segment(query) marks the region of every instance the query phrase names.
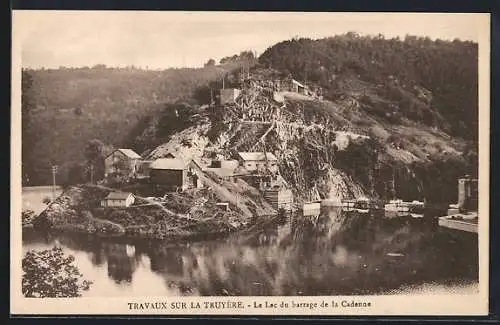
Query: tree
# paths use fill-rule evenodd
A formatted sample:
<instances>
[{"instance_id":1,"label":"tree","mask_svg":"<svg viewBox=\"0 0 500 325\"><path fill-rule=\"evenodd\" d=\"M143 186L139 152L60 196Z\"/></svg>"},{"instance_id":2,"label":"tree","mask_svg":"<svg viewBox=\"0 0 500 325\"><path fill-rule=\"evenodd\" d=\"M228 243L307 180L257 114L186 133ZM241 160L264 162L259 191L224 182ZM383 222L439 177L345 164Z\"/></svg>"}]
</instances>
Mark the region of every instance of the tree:
<instances>
[{"instance_id":1,"label":"tree","mask_svg":"<svg viewBox=\"0 0 500 325\"><path fill-rule=\"evenodd\" d=\"M85 167L80 164L73 164L69 169L67 179L67 184L70 185L80 184L85 182Z\"/></svg>"},{"instance_id":2,"label":"tree","mask_svg":"<svg viewBox=\"0 0 500 325\"><path fill-rule=\"evenodd\" d=\"M102 158L104 149L105 149L105 146L103 142L97 139L93 139L89 141L88 142L85 148L85 156L89 162L95 162L97 159Z\"/></svg>"},{"instance_id":3,"label":"tree","mask_svg":"<svg viewBox=\"0 0 500 325\"><path fill-rule=\"evenodd\" d=\"M216 62L215 61L215 60L211 58L211 59L208 60L204 65L205 67L214 66Z\"/></svg>"},{"instance_id":4,"label":"tree","mask_svg":"<svg viewBox=\"0 0 500 325\"><path fill-rule=\"evenodd\" d=\"M101 141L97 139L93 139L88 141L84 151L87 162L89 166L93 165L94 180L102 179L104 176L104 159L109 150L108 146L107 146ZM87 173L90 178L90 168L88 168Z\"/></svg>"},{"instance_id":5,"label":"tree","mask_svg":"<svg viewBox=\"0 0 500 325\"><path fill-rule=\"evenodd\" d=\"M83 291L88 290L93 282L81 279L83 276L75 265L73 265L74 259L73 255L65 256L61 248L55 247L49 250L37 251L31 250L27 252L22 261L22 268L23 272L22 283L22 292L25 297L51 298L62 297L80 297Z\"/></svg>"},{"instance_id":6,"label":"tree","mask_svg":"<svg viewBox=\"0 0 500 325\"><path fill-rule=\"evenodd\" d=\"M28 209L22 211L22 222L23 226L26 225L31 224L35 216L36 216L34 211Z\"/></svg>"}]
</instances>

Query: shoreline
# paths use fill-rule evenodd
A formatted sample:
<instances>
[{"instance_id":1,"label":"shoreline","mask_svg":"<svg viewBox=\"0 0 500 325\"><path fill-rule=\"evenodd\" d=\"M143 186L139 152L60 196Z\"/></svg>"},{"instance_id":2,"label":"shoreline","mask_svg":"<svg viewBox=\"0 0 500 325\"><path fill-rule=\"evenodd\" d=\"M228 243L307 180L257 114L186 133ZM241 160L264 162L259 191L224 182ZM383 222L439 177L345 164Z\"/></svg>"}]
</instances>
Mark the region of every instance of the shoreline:
<instances>
[{"instance_id":1,"label":"shoreline","mask_svg":"<svg viewBox=\"0 0 500 325\"><path fill-rule=\"evenodd\" d=\"M130 240L159 241L171 243L176 241L180 242L187 241L192 241L194 242L212 240L231 239L238 239L237 236L247 236L261 227L270 225L279 221L280 215L272 215L268 216L258 216L256 222L242 226L242 227L233 231L215 231L202 233L200 232L189 232L178 234L168 234L164 236L158 236L153 233L133 234L128 231L130 227L125 227L123 232L116 232L108 233L100 231L87 231L83 228L78 227L78 225L68 224L47 228L36 227L32 224L27 224L22 226L22 233L30 231L42 233L69 235L82 235L93 236L105 239L111 239Z\"/></svg>"}]
</instances>

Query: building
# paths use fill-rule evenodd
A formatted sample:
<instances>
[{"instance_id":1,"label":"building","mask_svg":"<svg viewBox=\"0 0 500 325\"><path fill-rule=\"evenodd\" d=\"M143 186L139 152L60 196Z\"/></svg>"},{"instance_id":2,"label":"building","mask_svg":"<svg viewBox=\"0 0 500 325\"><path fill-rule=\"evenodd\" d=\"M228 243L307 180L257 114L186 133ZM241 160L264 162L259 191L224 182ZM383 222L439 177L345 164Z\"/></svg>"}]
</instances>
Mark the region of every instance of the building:
<instances>
[{"instance_id":1,"label":"building","mask_svg":"<svg viewBox=\"0 0 500 325\"><path fill-rule=\"evenodd\" d=\"M104 207L128 207L131 205L135 202L135 197L132 193L128 192L110 192L101 202L101 206Z\"/></svg>"},{"instance_id":2,"label":"building","mask_svg":"<svg viewBox=\"0 0 500 325\"><path fill-rule=\"evenodd\" d=\"M141 160L141 156L137 154L137 153L130 149L116 149L109 154L104 160L105 166L105 178L110 176L115 175L128 178L134 176L139 161Z\"/></svg>"},{"instance_id":3,"label":"building","mask_svg":"<svg viewBox=\"0 0 500 325\"><path fill-rule=\"evenodd\" d=\"M149 175L150 183L169 190L185 190L188 186L188 163L181 159L175 158L161 158L151 162Z\"/></svg>"},{"instance_id":4,"label":"building","mask_svg":"<svg viewBox=\"0 0 500 325\"><path fill-rule=\"evenodd\" d=\"M277 159L274 154L267 152L238 152L238 159L240 163L240 166L244 167L247 171L256 172L254 171L265 172L270 171L276 173L278 169Z\"/></svg>"},{"instance_id":5,"label":"building","mask_svg":"<svg viewBox=\"0 0 500 325\"><path fill-rule=\"evenodd\" d=\"M220 103L221 105L234 103L239 95L240 95L241 91L240 89L232 88L228 88L226 89L221 89L220 92Z\"/></svg>"},{"instance_id":6,"label":"building","mask_svg":"<svg viewBox=\"0 0 500 325\"><path fill-rule=\"evenodd\" d=\"M230 180L234 179L235 174L235 170L239 167L239 160L212 160L210 165L204 168L204 171L210 173L214 174L221 178L226 180Z\"/></svg>"},{"instance_id":7,"label":"building","mask_svg":"<svg viewBox=\"0 0 500 325\"><path fill-rule=\"evenodd\" d=\"M282 188L271 188L264 191L264 197L276 211L282 209L287 211L291 211L293 207L293 194L291 190Z\"/></svg>"},{"instance_id":8,"label":"building","mask_svg":"<svg viewBox=\"0 0 500 325\"><path fill-rule=\"evenodd\" d=\"M276 82L276 88L280 91L285 91L297 93L301 94L306 95L310 92L307 86L293 79L284 79L286 80Z\"/></svg>"},{"instance_id":9,"label":"building","mask_svg":"<svg viewBox=\"0 0 500 325\"><path fill-rule=\"evenodd\" d=\"M478 179L473 179L466 175L465 177L458 180L458 206L459 210L477 211L478 205Z\"/></svg>"},{"instance_id":10,"label":"building","mask_svg":"<svg viewBox=\"0 0 500 325\"><path fill-rule=\"evenodd\" d=\"M210 165L209 168L216 168L235 169L239 166L239 161L237 160L212 160Z\"/></svg>"},{"instance_id":11,"label":"building","mask_svg":"<svg viewBox=\"0 0 500 325\"><path fill-rule=\"evenodd\" d=\"M181 190L185 190L189 188L201 188L204 186L202 180L198 175L203 172L201 166L194 160L189 160L187 163L186 160L175 158L160 158L151 163L149 174L149 182L154 185L163 189L171 191Z\"/></svg>"}]
</instances>

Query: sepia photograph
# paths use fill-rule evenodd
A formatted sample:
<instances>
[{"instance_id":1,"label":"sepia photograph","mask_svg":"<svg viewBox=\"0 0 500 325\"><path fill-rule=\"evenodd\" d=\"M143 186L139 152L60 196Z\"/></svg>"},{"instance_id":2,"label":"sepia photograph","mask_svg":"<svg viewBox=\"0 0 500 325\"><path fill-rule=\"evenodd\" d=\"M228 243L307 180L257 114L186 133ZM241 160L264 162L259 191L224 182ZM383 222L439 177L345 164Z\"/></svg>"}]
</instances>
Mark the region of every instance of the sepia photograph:
<instances>
[{"instance_id":1,"label":"sepia photograph","mask_svg":"<svg viewBox=\"0 0 500 325\"><path fill-rule=\"evenodd\" d=\"M266 313L365 313L398 310L398 300L439 296L445 312L487 311L489 189L489 14L236 12L42 11L13 11L13 133L20 143L13 145L13 174L11 228L11 298L19 313L41 312L46 301L47 313L90 312L89 300L99 312ZM415 314L426 312L417 305L403 307ZM452 303L455 296L468 306L462 310Z\"/></svg>"}]
</instances>

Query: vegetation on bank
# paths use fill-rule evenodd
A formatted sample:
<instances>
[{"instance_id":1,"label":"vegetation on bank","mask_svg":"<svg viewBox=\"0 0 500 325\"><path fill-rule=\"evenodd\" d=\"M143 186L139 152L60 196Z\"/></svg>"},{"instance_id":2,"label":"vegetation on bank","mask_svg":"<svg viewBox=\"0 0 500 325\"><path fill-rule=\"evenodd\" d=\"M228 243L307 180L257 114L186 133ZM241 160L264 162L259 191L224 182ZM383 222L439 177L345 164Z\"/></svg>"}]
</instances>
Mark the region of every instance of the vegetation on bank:
<instances>
[{"instance_id":1,"label":"vegetation on bank","mask_svg":"<svg viewBox=\"0 0 500 325\"><path fill-rule=\"evenodd\" d=\"M51 249L40 251L31 250L26 253L22 260L22 292L25 297L30 298L67 298L80 297L84 291L88 291L93 282L84 279L78 268L73 263L75 259L72 255L66 256L63 252L61 248L55 247Z\"/></svg>"},{"instance_id":2,"label":"vegetation on bank","mask_svg":"<svg viewBox=\"0 0 500 325\"><path fill-rule=\"evenodd\" d=\"M41 214L32 221L35 229L93 234L108 236L120 236L153 239L171 239L197 237L223 236L245 227L252 221L232 205L230 210L226 211L217 206L215 196L207 189L181 193L169 193L167 199L162 202L152 202L138 198L135 204L129 207L119 207L107 208L100 206L100 201L113 189L90 185L71 186L59 197Z\"/></svg>"}]
</instances>

